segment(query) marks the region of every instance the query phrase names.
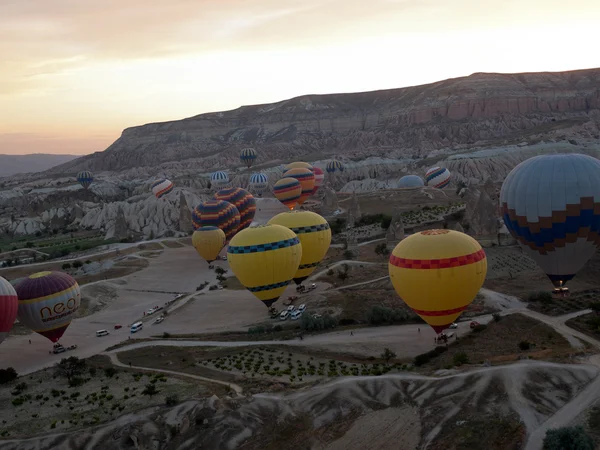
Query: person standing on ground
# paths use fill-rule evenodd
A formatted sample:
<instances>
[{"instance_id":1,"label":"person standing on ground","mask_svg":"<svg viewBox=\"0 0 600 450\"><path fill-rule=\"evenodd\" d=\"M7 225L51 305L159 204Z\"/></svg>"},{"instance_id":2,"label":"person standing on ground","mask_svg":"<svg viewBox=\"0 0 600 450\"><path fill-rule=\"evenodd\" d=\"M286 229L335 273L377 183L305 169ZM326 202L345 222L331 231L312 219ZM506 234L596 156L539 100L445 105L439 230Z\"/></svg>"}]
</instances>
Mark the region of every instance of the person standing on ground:
<instances>
[{"instance_id":1,"label":"person standing on ground","mask_svg":"<svg viewBox=\"0 0 600 450\"><path fill-rule=\"evenodd\" d=\"M353 331L352 332L351 330L350 335L353 336Z\"/></svg>"}]
</instances>

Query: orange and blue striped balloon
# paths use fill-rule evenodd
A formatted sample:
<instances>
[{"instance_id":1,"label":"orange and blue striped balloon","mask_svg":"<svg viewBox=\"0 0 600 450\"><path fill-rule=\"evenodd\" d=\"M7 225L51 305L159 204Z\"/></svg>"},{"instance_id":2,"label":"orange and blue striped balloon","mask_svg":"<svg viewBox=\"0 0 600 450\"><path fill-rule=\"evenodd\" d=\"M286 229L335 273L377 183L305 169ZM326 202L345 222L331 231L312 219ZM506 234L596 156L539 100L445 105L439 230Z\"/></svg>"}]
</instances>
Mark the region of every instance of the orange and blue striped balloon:
<instances>
[{"instance_id":1,"label":"orange and blue striped balloon","mask_svg":"<svg viewBox=\"0 0 600 450\"><path fill-rule=\"evenodd\" d=\"M289 178L283 178L276 182L274 186L274 194L277 199L292 211L296 205L296 204L302 193L302 187L300 183L297 179L288 177Z\"/></svg>"},{"instance_id":2,"label":"orange and blue striped balloon","mask_svg":"<svg viewBox=\"0 0 600 450\"><path fill-rule=\"evenodd\" d=\"M195 231L204 226L214 226L220 228L225 234L228 241L238 232L240 224L240 214L237 208L232 204L228 202L220 200L209 200L199 204L192 213L192 222Z\"/></svg>"},{"instance_id":3,"label":"orange and blue striped balloon","mask_svg":"<svg viewBox=\"0 0 600 450\"><path fill-rule=\"evenodd\" d=\"M232 187L233 188L226 188L219 191L215 194L215 199L225 201L231 203L238 209L240 216L240 223L238 231L240 231L250 226L255 215L256 209L256 201L250 192L244 189Z\"/></svg>"},{"instance_id":4,"label":"orange and blue striped balloon","mask_svg":"<svg viewBox=\"0 0 600 450\"><path fill-rule=\"evenodd\" d=\"M297 201L298 205L302 205L312 194L313 189L315 185L315 176L313 172L309 169L305 168L294 168L286 171L283 175L285 177L295 178L300 182L302 190L300 197Z\"/></svg>"}]
</instances>

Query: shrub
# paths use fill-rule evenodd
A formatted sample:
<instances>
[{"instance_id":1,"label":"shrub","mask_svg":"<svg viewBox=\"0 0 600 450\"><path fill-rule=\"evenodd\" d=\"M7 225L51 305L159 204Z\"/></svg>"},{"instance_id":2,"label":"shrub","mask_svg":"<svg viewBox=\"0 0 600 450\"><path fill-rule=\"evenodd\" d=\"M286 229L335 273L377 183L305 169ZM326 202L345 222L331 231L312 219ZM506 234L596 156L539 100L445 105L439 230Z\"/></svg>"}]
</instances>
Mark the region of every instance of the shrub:
<instances>
[{"instance_id":1,"label":"shrub","mask_svg":"<svg viewBox=\"0 0 600 450\"><path fill-rule=\"evenodd\" d=\"M469 359L466 353L464 352L457 352L453 357L453 361L455 365L459 366L463 364L467 364L469 363Z\"/></svg>"},{"instance_id":2,"label":"shrub","mask_svg":"<svg viewBox=\"0 0 600 450\"><path fill-rule=\"evenodd\" d=\"M64 263L62 266L62 270L67 270L71 268L72 267L70 263Z\"/></svg>"},{"instance_id":3,"label":"shrub","mask_svg":"<svg viewBox=\"0 0 600 450\"><path fill-rule=\"evenodd\" d=\"M92 377L96 375L96 371L97 371L95 367L90 367L89 369L89 373Z\"/></svg>"},{"instance_id":4,"label":"shrub","mask_svg":"<svg viewBox=\"0 0 600 450\"><path fill-rule=\"evenodd\" d=\"M522 351L526 351L530 349L531 345L529 342L525 341L521 341L518 345L519 345L519 347Z\"/></svg>"},{"instance_id":5,"label":"shrub","mask_svg":"<svg viewBox=\"0 0 600 450\"><path fill-rule=\"evenodd\" d=\"M74 261L72 265L75 269L82 267L83 264L79 261Z\"/></svg>"},{"instance_id":6,"label":"shrub","mask_svg":"<svg viewBox=\"0 0 600 450\"><path fill-rule=\"evenodd\" d=\"M474 332L480 332L486 329L487 327L487 325L483 324L478 324L480 325L476 325L473 329Z\"/></svg>"},{"instance_id":7,"label":"shrub","mask_svg":"<svg viewBox=\"0 0 600 450\"><path fill-rule=\"evenodd\" d=\"M551 303L553 302L552 295L548 292L544 291L540 291L538 292L534 292L529 294L528 299L528 301L533 302L538 302L546 304Z\"/></svg>"},{"instance_id":8,"label":"shrub","mask_svg":"<svg viewBox=\"0 0 600 450\"><path fill-rule=\"evenodd\" d=\"M335 272L334 271L333 269L330 269L325 273L329 276L333 276Z\"/></svg>"},{"instance_id":9,"label":"shrub","mask_svg":"<svg viewBox=\"0 0 600 450\"><path fill-rule=\"evenodd\" d=\"M163 332L163 338L167 339L170 338L171 334L170 336L170 333L166 332Z\"/></svg>"},{"instance_id":10,"label":"shrub","mask_svg":"<svg viewBox=\"0 0 600 450\"><path fill-rule=\"evenodd\" d=\"M303 330L308 331L318 331L333 328L337 325L337 321L333 317L326 315L316 318L308 314L303 314L301 317L301 321L300 325Z\"/></svg>"},{"instance_id":11,"label":"shrub","mask_svg":"<svg viewBox=\"0 0 600 450\"><path fill-rule=\"evenodd\" d=\"M86 381L84 378L80 377L73 377L68 381L69 387L75 387L83 385Z\"/></svg>"},{"instance_id":12,"label":"shrub","mask_svg":"<svg viewBox=\"0 0 600 450\"><path fill-rule=\"evenodd\" d=\"M426 353L422 354L416 356L414 360L414 365L419 366L424 365L432 359L447 351L447 348L444 346L437 346L432 350Z\"/></svg>"},{"instance_id":13,"label":"shrub","mask_svg":"<svg viewBox=\"0 0 600 450\"><path fill-rule=\"evenodd\" d=\"M493 319L495 322L499 322L501 320L502 316L498 313L493 313L492 315Z\"/></svg>"},{"instance_id":14,"label":"shrub","mask_svg":"<svg viewBox=\"0 0 600 450\"><path fill-rule=\"evenodd\" d=\"M414 316L402 309L394 309L378 305L374 305L367 313L367 320L372 325L394 324L403 323L414 318Z\"/></svg>"},{"instance_id":15,"label":"shrub","mask_svg":"<svg viewBox=\"0 0 600 450\"><path fill-rule=\"evenodd\" d=\"M18 375L15 369L11 367L9 367L5 369L0 369L0 384L6 384L18 378Z\"/></svg>"},{"instance_id":16,"label":"shrub","mask_svg":"<svg viewBox=\"0 0 600 450\"><path fill-rule=\"evenodd\" d=\"M590 435L586 432L582 426L577 426L575 427L566 427L548 430L543 442L544 450L594 450L595 446L594 442Z\"/></svg>"},{"instance_id":17,"label":"shrub","mask_svg":"<svg viewBox=\"0 0 600 450\"><path fill-rule=\"evenodd\" d=\"M109 367L104 369L104 373L106 377L111 378L117 373L117 370L113 367Z\"/></svg>"},{"instance_id":18,"label":"shrub","mask_svg":"<svg viewBox=\"0 0 600 450\"><path fill-rule=\"evenodd\" d=\"M178 404L179 402L179 398L176 394L172 394L165 397L165 404L168 406L174 406Z\"/></svg>"},{"instance_id":19,"label":"shrub","mask_svg":"<svg viewBox=\"0 0 600 450\"><path fill-rule=\"evenodd\" d=\"M159 391L156 387L155 384L147 384L142 392L142 395L147 395L151 397L154 395L159 393Z\"/></svg>"}]
</instances>

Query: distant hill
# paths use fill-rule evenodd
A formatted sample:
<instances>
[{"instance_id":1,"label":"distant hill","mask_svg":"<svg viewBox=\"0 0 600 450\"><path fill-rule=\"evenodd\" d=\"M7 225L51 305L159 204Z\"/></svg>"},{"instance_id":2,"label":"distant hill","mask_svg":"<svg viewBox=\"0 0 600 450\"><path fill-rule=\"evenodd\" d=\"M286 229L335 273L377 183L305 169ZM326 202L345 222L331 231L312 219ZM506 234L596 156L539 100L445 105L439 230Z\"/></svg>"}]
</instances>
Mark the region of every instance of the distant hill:
<instances>
[{"instance_id":1,"label":"distant hill","mask_svg":"<svg viewBox=\"0 0 600 450\"><path fill-rule=\"evenodd\" d=\"M20 173L27 173L44 171L53 167L70 161L77 158L77 155L42 154L14 155L8 155L0 154L0 177L8 176Z\"/></svg>"}]
</instances>

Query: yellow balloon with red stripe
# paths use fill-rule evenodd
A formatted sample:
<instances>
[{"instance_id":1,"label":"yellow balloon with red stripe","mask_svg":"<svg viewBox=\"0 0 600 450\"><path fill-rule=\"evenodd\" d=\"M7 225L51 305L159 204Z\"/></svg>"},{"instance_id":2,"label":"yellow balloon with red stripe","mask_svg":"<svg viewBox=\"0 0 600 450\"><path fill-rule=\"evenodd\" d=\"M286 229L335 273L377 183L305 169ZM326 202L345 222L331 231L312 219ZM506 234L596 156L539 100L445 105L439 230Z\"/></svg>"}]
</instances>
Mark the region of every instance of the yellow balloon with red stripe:
<instances>
[{"instance_id":1,"label":"yellow balloon with red stripe","mask_svg":"<svg viewBox=\"0 0 600 450\"><path fill-rule=\"evenodd\" d=\"M315 176L311 169L305 168L292 168L283 173L284 178L294 178L299 181L302 189L302 192L299 199L297 200L297 204L301 205L311 196L313 189L315 185Z\"/></svg>"},{"instance_id":2,"label":"yellow balloon with red stripe","mask_svg":"<svg viewBox=\"0 0 600 450\"><path fill-rule=\"evenodd\" d=\"M302 249L299 239L293 231L281 225L262 225L240 231L230 242L228 249L228 261L232 270L240 282L244 286L269 308L284 292L297 271L302 257Z\"/></svg>"},{"instance_id":3,"label":"yellow balloon with red stripe","mask_svg":"<svg viewBox=\"0 0 600 450\"><path fill-rule=\"evenodd\" d=\"M390 256L388 268L392 283L396 291L406 304L424 320L439 334L457 319L473 300L482 286L487 273L487 260L485 252L477 241L468 235L457 231L445 230L428 230L416 233L402 240L395 248Z\"/></svg>"},{"instance_id":4,"label":"yellow balloon with red stripe","mask_svg":"<svg viewBox=\"0 0 600 450\"><path fill-rule=\"evenodd\" d=\"M325 256L330 246L331 240L331 231L328 222L320 215L310 211L291 211L278 214L269 220L268 224L276 224L284 226L293 231L299 238L302 248L302 256L298 270L294 276L294 281L298 286L315 270L317 266Z\"/></svg>"}]
</instances>

